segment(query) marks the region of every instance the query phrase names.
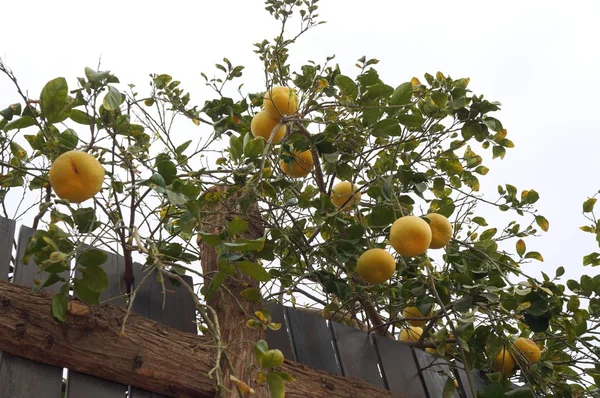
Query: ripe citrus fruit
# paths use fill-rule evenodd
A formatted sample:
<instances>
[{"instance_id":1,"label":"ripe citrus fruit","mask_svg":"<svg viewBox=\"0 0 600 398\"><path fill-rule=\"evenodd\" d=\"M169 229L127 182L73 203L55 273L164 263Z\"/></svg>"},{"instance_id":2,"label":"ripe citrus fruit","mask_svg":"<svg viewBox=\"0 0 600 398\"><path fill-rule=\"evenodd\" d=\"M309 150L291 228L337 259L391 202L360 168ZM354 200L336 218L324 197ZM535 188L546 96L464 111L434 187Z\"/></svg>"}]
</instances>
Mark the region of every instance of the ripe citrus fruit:
<instances>
[{"instance_id":1,"label":"ripe citrus fruit","mask_svg":"<svg viewBox=\"0 0 600 398\"><path fill-rule=\"evenodd\" d=\"M516 364L514 359L508 350L503 348L492 364L492 369L496 372L502 372L503 376L506 376L510 374L514 368Z\"/></svg>"},{"instance_id":2,"label":"ripe citrus fruit","mask_svg":"<svg viewBox=\"0 0 600 398\"><path fill-rule=\"evenodd\" d=\"M538 362L541 356L541 351L539 347L533 340L520 337L515 340L514 344L522 353L528 360L532 365Z\"/></svg>"},{"instance_id":3,"label":"ripe citrus fruit","mask_svg":"<svg viewBox=\"0 0 600 398\"><path fill-rule=\"evenodd\" d=\"M420 218L415 216L405 216L396 220L392 225L389 239L392 246L401 256L416 256L425 252L431 243L432 235L432 231L427 222Z\"/></svg>"},{"instance_id":4,"label":"ripe citrus fruit","mask_svg":"<svg viewBox=\"0 0 600 398\"><path fill-rule=\"evenodd\" d=\"M402 313L403 318L424 318L429 317L433 315L433 307L428 315L422 314L416 306L412 306L410 307L406 307L403 311L403 315ZM407 320L408 324L412 326L423 326L426 322L426 320Z\"/></svg>"},{"instance_id":5,"label":"ripe citrus fruit","mask_svg":"<svg viewBox=\"0 0 600 398\"><path fill-rule=\"evenodd\" d=\"M343 181L333 186L330 196L332 202L335 206L339 208L343 206L343 210L347 210L360 203L361 194L358 190L357 186L348 181ZM352 197L353 195L353 199L349 199Z\"/></svg>"},{"instance_id":6,"label":"ripe citrus fruit","mask_svg":"<svg viewBox=\"0 0 600 398\"><path fill-rule=\"evenodd\" d=\"M270 117L269 114L264 110L257 113L253 118L251 122L251 132L254 137L258 137L262 138L268 142L274 128L278 125L279 121L280 120ZM281 125L275 133L272 138L271 143L275 144L281 141L284 137L287 129L285 125Z\"/></svg>"},{"instance_id":7,"label":"ripe citrus fruit","mask_svg":"<svg viewBox=\"0 0 600 398\"><path fill-rule=\"evenodd\" d=\"M280 161L280 166L284 173L290 177L295 178L299 178L304 177L310 173L313 167L314 163L311 151L307 150L302 152L296 151L293 152L293 158L289 163L282 159ZM292 156L289 152L283 154L287 156Z\"/></svg>"},{"instance_id":8,"label":"ripe citrus fruit","mask_svg":"<svg viewBox=\"0 0 600 398\"><path fill-rule=\"evenodd\" d=\"M360 256L357 262L357 271L361 278L370 283L381 283L390 279L393 275L396 269L396 264L395 260L391 254L384 250L379 248L374 248L366 251Z\"/></svg>"},{"instance_id":9,"label":"ripe citrus fruit","mask_svg":"<svg viewBox=\"0 0 600 398\"><path fill-rule=\"evenodd\" d=\"M293 90L287 87L277 86L279 87L274 87L266 92L264 96L263 105L264 110L273 118L280 119L282 115L290 115L296 113L298 109L298 99Z\"/></svg>"},{"instance_id":10,"label":"ripe citrus fruit","mask_svg":"<svg viewBox=\"0 0 600 398\"><path fill-rule=\"evenodd\" d=\"M452 226L448 219L444 216L436 213L432 213L425 216L429 221L429 225L431 229L432 233L432 237L431 242L429 248L434 249L439 249L445 247L449 243L452 236Z\"/></svg>"},{"instance_id":11,"label":"ripe citrus fruit","mask_svg":"<svg viewBox=\"0 0 600 398\"><path fill-rule=\"evenodd\" d=\"M60 155L52 164L49 171L49 180L52 187L59 198L67 200L72 203L80 203L93 197L101 190L105 171L99 161L93 156L85 152L75 150L66 152Z\"/></svg>"},{"instance_id":12,"label":"ripe citrus fruit","mask_svg":"<svg viewBox=\"0 0 600 398\"><path fill-rule=\"evenodd\" d=\"M410 328L404 328L401 330L399 339L405 341L415 341L419 340L423 332L423 328L419 327L410 326Z\"/></svg>"}]
</instances>

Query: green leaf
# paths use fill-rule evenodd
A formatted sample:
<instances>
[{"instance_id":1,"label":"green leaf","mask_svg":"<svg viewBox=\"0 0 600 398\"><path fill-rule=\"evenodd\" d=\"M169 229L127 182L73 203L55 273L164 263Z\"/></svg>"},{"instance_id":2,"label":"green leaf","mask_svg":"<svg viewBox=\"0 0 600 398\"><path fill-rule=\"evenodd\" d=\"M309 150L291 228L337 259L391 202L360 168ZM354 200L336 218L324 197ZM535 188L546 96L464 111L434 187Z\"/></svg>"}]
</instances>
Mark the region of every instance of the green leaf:
<instances>
[{"instance_id":1,"label":"green leaf","mask_svg":"<svg viewBox=\"0 0 600 398\"><path fill-rule=\"evenodd\" d=\"M285 385L283 379L277 374L270 371L267 375L267 379L269 387L271 394L271 398L285 398Z\"/></svg>"},{"instance_id":2,"label":"green leaf","mask_svg":"<svg viewBox=\"0 0 600 398\"><path fill-rule=\"evenodd\" d=\"M98 226L96 222L95 211L93 208L79 208L73 212L73 219L80 233L88 233L94 230Z\"/></svg>"},{"instance_id":3,"label":"green leaf","mask_svg":"<svg viewBox=\"0 0 600 398\"><path fill-rule=\"evenodd\" d=\"M486 220L482 217L477 216L473 218L472 221L473 222L481 226L488 226Z\"/></svg>"},{"instance_id":4,"label":"green leaf","mask_svg":"<svg viewBox=\"0 0 600 398\"><path fill-rule=\"evenodd\" d=\"M158 173L154 173L151 178L144 182L143 184L150 187L159 193L165 193L166 191L166 186L164 178L159 174Z\"/></svg>"},{"instance_id":5,"label":"green leaf","mask_svg":"<svg viewBox=\"0 0 600 398\"><path fill-rule=\"evenodd\" d=\"M111 75L108 71L96 71L91 68L87 67L85 67L84 72L88 80L93 83L100 83L105 80Z\"/></svg>"},{"instance_id":6,"label":"green leaf","mask_svg":"<svg viewBox=\"0 0 600 398\"><path fill-rule=\"evenodd\" d=\"M166 185L170 185L176 177L177 173L176 167L170 160L162 159L156 163L157 172L163 177L164 183Z\"/></svg>"},{"instance_id":7,"label":"green leaf","mask_svg":"<svg viewBox=\"0 0 600 398\"><path fill-rule=\"evenodd\" d=\"M586 213L592 212L595 204L597 201L597 199L595 198L588 198L583 204L583 212Z\"/></svg>"},{"instance_id":8,"label":"green leaf","mask_svg":"<svg viewBox=\"0 0 600 398\"><path fill-rule=\"evenodd\" d=\"M549 228L549 223L545 217L540 215L539 215L535 217L536 222L541 229L545 232L547 232Z\"/></svg>"},{"instance_id":9,"label":"green leaf","mask_svg":"<svg viewBox=\"0 0 600 398\"><path fill-rule=\"evenodd\" d=\"M474 121L468 121L463 124L462 130L461 128L461 133L464 140L468 140L472 138L474 136L476 136L481 133L481 128L480 124Z\"/></svg>"},{"instance_id":10,"label":"green leaf","mask_svg":"<svg viewBox=\"0 0 600 398\"><path fill-rule=\"evenodd\" d=\"M572 312L573 312L580 308L580 301L578 297L576 296L571 296L568 301L567 305L567 309Z\"/></svg>"},{"instance_id":11,"label":"green leaf","mask_svg":"<svg viewBox=\"0 0 600 398\"><path fill-rule=\"evenodd\" d=\"M516 248L517 254L522 258L526 250L526 246L525 242L521 239L519 239L516 243Z\"/></svg>"},{"instance_id":12,"label":"green leaf","mask_svg":"<svg viewBox=\"0 0 600 398\"><path fill-rule=\"evenodd\" d=\"M260 303L262 300L262 296L259 289L257 288L245 288L240 294L242 297L248 301L256 303Z\"/></svg>"},{"instance_id":13,"label":"green leaf","mask_svg":"<svg viewBox=\"0 0 600 398\"><path fill-rule=\"evenodd\" d=\"M244 155L250 158L258 157L263 152L265 144L265 140L261 138L255 138L248 141L244 147Z\"/></svg>"},{"instance_id":14,"label":"green leaf","mask_svg":"<svg viewBox=\"0 0 600 398\"><path fill-rule=\"evenodd\" d=\"M103 264L107 261L108 257L107 253L101 250L97 249L88 249L81 254L78 259L78 264L87 267L99 266Z\"/></svg>"},{"instance_id":15,"label":"green leaf","mask_svg":"<svg viewBox=\"0 0 600 398\"><path fill-rule=\"evenodd\" d=\"M217 246L221 243L221 239L219 235L215 234L211 234L205 233L200 232L199 234L201 237L203 242L212 247L216 247Z\"/></svg>"},{"instance_id":16,"label":"green leaf","mask_svg":"<svg viewBox=\"0 0 600 398\"><path fill-rule=\"evenodd\" d=\"M109 284L107 275L105 271L100 267L91 267L87 268L81 268L80 271L83 277L81 282L84 283L87 288L95 292L101 292L107 288Z\"/></svg>"},{"instance_id":17,"label":"green leaf","mask_svg":"<svg viewBox=\"0 0 600 398\"><path fill-rule=\"evenodd\" d=\"M378 83L369 87L369 89L364 93L364 97L373 100L379 98L386 98L392 95L394 91L392 87L382 83Z\"/></svg>"},{"instance_id":18,"label":"green leaf","mask_svg":"<svg viewBox=\"0 0 600 398\"><path fill-rule=\"evenodd\" d=\"M530 314L534 316L540 316L545 314L548 310L548 303L542 295L537 292L531 292L524 297L523 302L529 302L530 306L523 311Z\"/></svg>"},{"instance_id":19,"label":"green leaf","mask_svg":"<svg viewBox=\"0 0 600 398\"><path fill-rule=\"evenodd\" d=\"M398 115L397 118L399 122L403 125L407 127L417 128L422 126L424 120L422 116L418 114L405 114L403 115Z\"/></svg>"},{"instance_id":20,"label":"green leaf","mask_svg":"<svg viewBox=\"0 0 600 398\"><path fill-rule=\"evenodd\" d=\"M440 92L435 92L431 94L431 97L434 102L438 107L443 108L445 107L448 101L448 97L447 94Z\"/></svg>"},{"instance_id":21,"label":"green leaf","mask_svg":"<svg viewBox=\"0 0 600 398\"><path fill-rule=\"evenodd\" d=\"M67 313L68 301L67 295L61 293L53 296L51 302L52 314L54 318L60 322L64 322L66 318Z\"/></svg>"},{"instance_id":22,"label":"green leaf","mask_svg":"<svg viewBox=\"0 0 600 398\"><path fill-rule=\"evenodd\" d=\"M117 110L124 101L124 96L115 88L109 85L107 94L103 97L103 105L106 110L111 111Z\"/></svg>"},{"instance_id":23,"label":"green leaf","mask_svg":"<svg viewBox=\"0 0 600 398\"><path fill-rule=\"evenodd\" d=\"M565 268L563 266L559 266L556 270L555 275L557 278L565 274Z\"/></svg>"},{"instance_id":24,"label":"green leaf","mask_svg":"<svg viewBox=\"0 0 600 398\"><path fill-rule=\"evenodd\" d=\"M29 116L24 116L22 117L9 123L4 127L4 131L7 132L11 130L18 129L23 129L32 126L36 124L36 120L33 117Z\"/></svg>"},{"instance_id":25,"label":"green leaf","mask_svg":"<svg viewBox=\"0 0 600 398\"><path fill-rule=\"evenodd\" d=\"M486 126L491 130L495 131L496 132L500 132L504 129L500 121L492 117L488 117L483 120L483 121Z\"/></svg>"},{"instance_id":26,"label":"green leaf","mask_svg":"<svg viewBox=\"0 0 600 398\"><path fill-rule=\"evenodd\" d=\"M212 278L208 287L205 293L205 297L208 301L212 296L219 288L220 286L223 282L225 278L225 274L221 271L218 271L218 272L214 274L213 278Z\"/></svg>"},{"instance_id":27,"label":"green leaf","mask_svg":"<svg viewBox=\"0 0 600 398\"><path fill-rule=\"evenodd\" d=\"M506 149L500 146L494 146L492 150L493 155L493 159L498 158L503 159L506 153Z\"/></svg>"},{"instance_id":28,"label":"green leaf","mask_svg":"<svg viewBox=\"0 0 600 398\"><path fill-rule=\"evenodd\" d=\"M78 135L74 130L70 129L66 129L65 131L60 134L58 138L59 140L61 152L66 152L75 149L79 141Z\"/></svg>"},{"instance_id":29,"label":"green leaf","mask_svg":"<svg viewBox=\"0 0 600 398\"><path fill-rule=\"evenodd\" d=\"M396 106L399 105L403 105L407 104L410 100L412 96L412 84L409 82L405 82L398 86L394 91L391 97L390 101L390 105Z\"/></svg>"},{"instance_id":30,"label":"green leaf","mask_svg":"<svg viewBox=\"0 0 600 398\"><path fill-rule=\"evenodd\" d=\"M88 304L93 305L99 305L100 301L101 292L94 291L90 289L84 280L77 278L75 278L73 282L74 290L75 295L82 300Z\"/></svg>"},{"instance_id":31,"label":"green leaf","mask_svg":"<svg viewBox=\"0 0 600 398\"><path fill-rule=\"evenodd\" d=\"M233 159L239 161L241 158L243 151L243 145L242 140L234 135L233 134L230 138L230 145L229 150L231 154Z\"/></svg>"},{"instance_id":32,"label":"green leaf","mask_svg":"<svg viewBox=\"0 0 600 398\"><path fill-rule=\"evenodd\" d=\"M241 262L237 262L233 264L235 266L243 272L254 279L261 282L267 282L271 280L270 274L265 270L261 264L249 261L243 261Z\"/></svg>"},{"instance_id":33,"label":"green leaf","mask_svg":"<svg viewBox=\"0 0 600 398\"><path fill-rule=\"evenodd\" d=\"M544 260L542 256L539 252L533 251L531 251L526 254L524 258L529 259L535 259L541 262L545 261Z\"/></svg>"},{"instance_id":34,"label":"green leaf","mask_svg":"<svg viewBox=\"0 0 600 398\"><path fill-rule=\"evenodd\" d=\"M352 99L355 99L358 93L358 90L356 85L352 79L346 76L342 75L337 75L334 80L334 84L340 89L340 92L343 97L348 97Z\"/></svg>"},{"instance_id":35,"label":"green leaf","mask_svg":"<svg viewBox=\"0 0 600 398\"><path fill-rule=\"evenodd\" d=\"M89 125L90 123L90 119L94 120L93 119L93 117L91 117L86 113L80 110L76 109L71 109L69 113L69 118L73 121L79 124L85 125Z\"/></svg>"},{"instance_id":36,"label":"green leaf","mask_svg":"<svg viewBox=\"0 0 600 398\"><path fill-rule=\"evenodd\" d=\"M247 230L248 226L248 221L245 220L238 216L236 216L228 223L227 227L227 231L229 235L229 236L233 236L241 234Z\"/></svg>"},{"instance_id":37,"label":"green leaf","mask_svg":"<svg viewBox=\"0 0 600 398\"><path fill-rule=\"evenodd\" d=\"M402 134L402 130L397 120L390 118L379 121L374 127L373 130L373 135L385 137L390 136L399 136Z\"/></svg>"},{"instance_id":38,"label":"green leaf","mask_svg":"<svg viewBox=\"0 0 600 398\"><path fill-rule=\"evenodd\" d=\"M497 232L497 228L490 228L481 233L479 240L481 241L488 240L492 239Z\"/></svg>"},{"instance_id":39,"label":"green leaf","mask_svg":"<svg viewBox=\"0 0 600 398\"><path fill-rule=\"evenodd\" d=\"M433 182L433 185L432 190L435 196L439 198L443 196L444 192L445 184L445 180L442 178L435 178Z\"/></svg>"},{"instance_id":40,"label":"green leaf","mask_svg":"<svg viewBox=\"0 0 600 398\"><path fill-rule=\"evenodd\" d=\"M480 396L482 398L504 398L504 390L501 384L499 383L489 383L491 384L486 385L482 392Z\"/></svg>"},{"instance_id":41,"label":"green leaf","mask_svg":"<svg viewBox=\"0 0 600 398\"><path fill-rule=\"evenodd\" d=\"M42 90L40 96L40 105L43 114L48 123L54 123L62 120L61 115L68 104L68 86L65 78L60 77L52 80L47 83Z\"/></svg>"}]
</instances>

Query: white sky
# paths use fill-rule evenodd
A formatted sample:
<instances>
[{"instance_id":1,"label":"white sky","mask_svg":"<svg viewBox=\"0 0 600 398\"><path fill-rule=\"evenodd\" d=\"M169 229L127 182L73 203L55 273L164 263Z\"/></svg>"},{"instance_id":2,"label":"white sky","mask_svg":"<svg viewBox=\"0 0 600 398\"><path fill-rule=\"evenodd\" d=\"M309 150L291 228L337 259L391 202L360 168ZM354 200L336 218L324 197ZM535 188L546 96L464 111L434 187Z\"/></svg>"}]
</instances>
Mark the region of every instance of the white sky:
<instances>
[{"instance_id":1,"label":"white sky","mask_svg":"<svg viewBox=\"0 0 600 398\"><path fill-rule=\"evenodd\" d=\"M470 77L472 91L503 103L502 110L495 115L502 121L517 148L508 151L505 160L485 163L492 171L481 179L483 191L495 200L497 184L512 183L520 190L535 188L541 196L537 206L550 222L550 231L540 238L527 241L528 249L541 251L546 260L543 264L533 263L524 270L534 274L541 269L553 276L555 268L562 264L567 270L567 277L598 273L597 269L581 267L581 257L596 248L593 236L577 230L585 221L581 213L581 203L600 188L600 181L597 177L598 127L597 120L600 89L600 3L593 1L471 1L321 0L320 16L329 23L313 29L292 49L294 66L299 66L307 60L323 63L326 56L334 54L344 74L356 75L355 60L364 55L381 60L376 67L384 81L394 87L416 76L440 71L455 78ZM204 86L200 71L212 75L215 63L226 56L236 65L246 65L243 80L248 91L260 91L264 87L260 61L254 56L252 43L275 37L279 26L264 9L263 0L183 1L108 1L98 2L29 0L3 2L0 29L0 55L34 98L47 80L63 75L75 88L75 77L83 75L84 66L95 67L102 56L102 69L109 69L125 83L136 83L142 92L146 92L149 73L167 73L182 81L184 87L192 93L192 100L200 105L213 94ZM0 78L0 107L20 101L7 78ZM516 216L482 208L483 215L501 228ZM186 134L201 134L203 130L191 127L174 140L181 143L187 139Z\"/></svg>"}]
</instances>

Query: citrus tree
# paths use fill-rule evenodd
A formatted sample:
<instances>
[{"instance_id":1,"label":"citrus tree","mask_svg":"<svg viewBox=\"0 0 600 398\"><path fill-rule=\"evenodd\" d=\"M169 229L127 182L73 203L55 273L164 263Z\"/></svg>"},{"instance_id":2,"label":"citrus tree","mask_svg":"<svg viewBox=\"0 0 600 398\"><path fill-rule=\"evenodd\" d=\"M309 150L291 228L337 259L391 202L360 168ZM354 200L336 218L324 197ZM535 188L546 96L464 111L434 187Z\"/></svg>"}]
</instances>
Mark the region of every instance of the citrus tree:
<instances>
[{"instance_id":1,"label":"citrus tree","mask_svg":"<svg viewBox=\"0 0 600 398\"><path fill-rule=\"evenodd\" d=\"M485 370L492 384L484 396L531 396L531 390L548 397L589 396L600 380L598 343L600 279L587 276L562 284L563 267L538 279L525 273L525 263L544 260L540 253L527 250L526 240L550 228L547 219L533 208L540 195L533 189L520 190L509 184L498 186L498 196L490 198L479 195L480 181L489 172L483 158L502 159L513 144L497 115L500 104L470 90L470 78L454 78L438 73L384 83L377 71L378 59L362 57L352 66L336 65L334 57L294 67L288 61L293 44L308 30L319 25L317 0L266 0L266 9L281 26L281 35L254 45L265 74L249 78L265 82L262 92L246 92L242 83L244 69L223 58L213 77L201 74L215 98L197 106L181 83L168 74L152 74L148 91L121 84L115 73L88 68L71 85L62 76L49 81L37 95L28 96L6 64L0 68L22 99L0 111L0 178L2 206L5 218L33 214L35 233L28 245L24 261L33 258L43 273L35 282L38 288L59 284L61 291L53 297L53 314L59 322L65 319L69 292L94 305L109 282L100 265L107 259L99 249L86 249L84 243L123 254L129 301L146 278L133 281L134 260L139 259L147 276L154 272L181 282L181 274L194 275L199 330L220 342L219 322L227 323L227 313L219 309L218 300L232 294L244 313L247 330L277 329L264 305L268 301L313 308L324 316L373 333L407 341L437 355L456 358L468 367ZM283 359L279 351L270 349L257 337L251 360L215 374L218 387L231 390L226 373L243 395L251 385L267 383L276 396L292 378L277 369ZM489 225L483 216L492 209L505 213L506 225ZM208 270L196 260L212 250L215 266ZM65 275L73 259L84 249L76 264L80 272ZM240 377L244 367L257 369L257 378ZM587 264L599 264L597 252L586 257ZM449 378L446 393L453 393L454 383ZM596 219L585 231L596 233ZM584 206L584 212L592 211L592 198ZM239 278L247 278L242 286L232 287ZM222 348L219 359L232 357Z\"/></svg>"}]
</instances>

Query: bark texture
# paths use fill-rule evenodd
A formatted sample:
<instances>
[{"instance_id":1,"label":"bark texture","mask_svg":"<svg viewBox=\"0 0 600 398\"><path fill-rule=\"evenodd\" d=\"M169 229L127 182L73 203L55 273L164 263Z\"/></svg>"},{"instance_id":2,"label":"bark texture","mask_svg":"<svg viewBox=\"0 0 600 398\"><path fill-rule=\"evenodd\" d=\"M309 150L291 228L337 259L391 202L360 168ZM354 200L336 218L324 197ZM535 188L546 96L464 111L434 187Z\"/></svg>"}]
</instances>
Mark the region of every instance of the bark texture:
<instances>
[{"instance_id":1,"label":"bark texture","mask_svg":"<svg viewBox=\"0 0 600 398\"><path fill-rule=\"evenodd\" d=\"M51 317L51 294L42 291L31 295L31 288L0 281L0 350L36 361L69 369L173 397L190 397L211 398L215 396L214 381L207 376L215 363L215 352L210 338L182 332L164 326L133 313L129 316L126 327L126 336L119 335L126 309L115 305L105 305L89 307L76 300L71 300L70 311L64 324L59 323ZM381 390L364 381L336 376L286 360L281 369L295 377L296 382L286 382L286 397L358 397L367 398L394 396L388 391Z\"/></svg>"},{"instance_id":2,"label":"bark texture","mask_svg":"<svg viewBox=\"0 0 600 398\"><path fill-rule=\"evenodd\" d=\"M235 275L227 277L221 288L207 302L216 312L220 326L223 342L228 348L227 352L234 368L236 377L255 389L257 397L269 397L268 388L258 386L255 382L256 374L252 367L255 363L252 346L260 339L265 339L262 330L245 327L246 322L256 311L261 309L261 305L247 301L239 294L246 288L259 288L258 282L239 271ZM225 196L225 199L208 208L202 220L201 230L206 233L217 234L221 233L232 219L238 216L248 221L248 229L240 236L246 239L256 239L264 236L264 228L257 203L252 204L246 214L242 214L239 205L239 196L235 194L230 195L225 187L216 187L211 189L211 193ZM206 285L219 269L219 260L217 251L199 238L198 243L201 253L200 259ZM235 387L230 380L230 371L226 366L222 366L224 383L229 390L234 391Z\"/></svg>"}]
</instances>

